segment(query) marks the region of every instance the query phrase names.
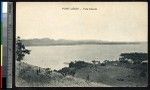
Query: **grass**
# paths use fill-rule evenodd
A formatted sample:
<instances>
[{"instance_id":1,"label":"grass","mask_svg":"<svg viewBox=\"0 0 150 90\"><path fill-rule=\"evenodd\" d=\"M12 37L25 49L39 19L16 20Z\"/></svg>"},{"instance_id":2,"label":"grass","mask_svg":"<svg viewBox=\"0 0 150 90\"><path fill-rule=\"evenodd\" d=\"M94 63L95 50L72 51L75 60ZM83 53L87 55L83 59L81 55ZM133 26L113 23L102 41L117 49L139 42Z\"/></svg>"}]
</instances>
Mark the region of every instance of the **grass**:
<instances>
[{"instance_id":1,"label":"grass","mask_svg":"<svg viewBox=\"0 0 150 90\"><path fill-rule=\"evenodd\" d=\"M90 87L88 86L93 87L109 87L111 86L101 83L100 83L88 81L84 79L78 78L71 76L64 76L61 74L57 72L53 71L49 74L45 72L46 68L40 68L41 70L41 73L37 74L36 70L38 70L39 69L39 67L27 64L22 62L20 63L17 62L16 79L16 86L19 87Z\"/></svg>"}]
</instances>

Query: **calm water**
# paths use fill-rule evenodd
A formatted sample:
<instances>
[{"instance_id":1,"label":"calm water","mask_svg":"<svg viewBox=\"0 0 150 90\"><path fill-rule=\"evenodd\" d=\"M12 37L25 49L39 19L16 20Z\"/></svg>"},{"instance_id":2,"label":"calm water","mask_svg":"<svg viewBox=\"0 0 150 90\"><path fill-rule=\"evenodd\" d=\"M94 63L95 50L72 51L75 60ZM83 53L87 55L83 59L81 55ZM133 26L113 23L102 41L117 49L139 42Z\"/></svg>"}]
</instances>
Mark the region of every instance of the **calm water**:
<instances>
[{"instance_id":1,"label":"calm water","mask_svg":"<svg viewBox=\"0 0 150 90\"><path fill-rule=\"evenodd\" d=\"M91 62L93 60L98 60L102 62L103 61L107 59L108 60L117 60L122 52L147 52L147 45L145 44L141 44L137 45L82 45L64 46L38 46L26 47L31 50L32 50L30 55L26 55L24 59L24 62L26 62L30 64L42 67L48 67L52 69L56 69L56 70L66 66L68 66L69 65L65 63L70 63L68 62L77 60L76 61L80 60L88 62Z\"/></svg>"}]
</instances>

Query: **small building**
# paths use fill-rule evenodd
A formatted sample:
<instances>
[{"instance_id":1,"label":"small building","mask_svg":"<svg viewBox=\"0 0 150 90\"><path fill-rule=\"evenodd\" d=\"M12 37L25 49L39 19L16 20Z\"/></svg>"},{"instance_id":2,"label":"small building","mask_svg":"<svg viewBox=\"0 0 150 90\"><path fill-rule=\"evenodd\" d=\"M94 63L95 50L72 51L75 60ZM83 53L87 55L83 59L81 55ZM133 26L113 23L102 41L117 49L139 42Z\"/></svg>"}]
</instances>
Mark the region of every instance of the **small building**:
<instances>
[{"instance_id":1,"label":"small building","mask_svg":"<svg viewBox=\"0 0 150 90\"><path fill-rule=\"evenodd\" d=\"M148 60L145 60L140 63L142 64L148 64Z\"/></svg>"},{"instance_id":2,"label":"small building","mask_svg":"<svg viewBox=\"0 0 150 90\"><path fill-rule=\"evenodd\" d=\"M132 64L135 62L131 59L128 59L127 61Z\"/></svg>"}]
</instances>

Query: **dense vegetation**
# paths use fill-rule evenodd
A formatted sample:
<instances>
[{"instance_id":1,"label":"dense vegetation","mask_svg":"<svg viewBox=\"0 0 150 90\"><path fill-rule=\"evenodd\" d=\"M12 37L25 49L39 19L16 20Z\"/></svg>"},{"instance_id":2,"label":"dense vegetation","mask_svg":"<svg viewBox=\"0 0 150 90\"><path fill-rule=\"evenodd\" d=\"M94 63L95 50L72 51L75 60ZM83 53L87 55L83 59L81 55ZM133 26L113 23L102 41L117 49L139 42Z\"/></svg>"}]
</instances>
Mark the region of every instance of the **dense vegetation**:
<instances>
[{"instance_id":1,"label":"dense vegetation","mask_svg":"<svg viewBox=\"0 0 150 90\"><path fill-rule=\"evenodd\" d=\"M140 53L134 52L136 53L122 53L120 56L122 57L118 59L122 62L127 62L129 59L133 61L133 63L141 63L143 61L148 60L148 54L146 53Z\"/></svg>"}]
</instances>

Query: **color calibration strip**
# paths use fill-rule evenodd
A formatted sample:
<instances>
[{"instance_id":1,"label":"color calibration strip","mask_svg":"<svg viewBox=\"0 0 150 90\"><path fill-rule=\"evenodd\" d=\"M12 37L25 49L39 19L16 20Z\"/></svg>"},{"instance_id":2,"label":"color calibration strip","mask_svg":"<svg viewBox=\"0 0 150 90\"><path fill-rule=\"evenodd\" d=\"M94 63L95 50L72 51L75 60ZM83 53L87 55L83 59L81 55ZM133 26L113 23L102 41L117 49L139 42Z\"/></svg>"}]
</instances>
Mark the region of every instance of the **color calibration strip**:
<instances>
[{"instance_id":1,"label":"color calibration strip","mask_svg":"<svg viewBox=\"0 0 150 90\"><path fill-rule=\"evenodd\" d=\"M2 31L3 27L2 18L2 10L3 6L1 1L1 32L0 30L1 36L0 40L1 44L1 61L0 74L0 88L2 88L2 65L3 55L3 51L2 38Z\"/></svg>"},{"instance_id":2,"label":"color calibration strip","mask_svg":"<svg viewBox=\"0 0 150 90\"><path fill-rule=\"evenodd\" d=\"M7 42L3 40L7 39L5 38L7 37L3 37L7 35L3 35L5 34L3 33L7 31L6 27L8 25L6 23L7 17L6 12L7 14L7 2L1 2L1 40L0 38L1 42L1 61L0 76L0 80L1 78L0 83L0 88L4 88L2 89L6 88L6 70L5 72L6 68L6 65L7 67L6 63L3 62L6 62L6 58L4 61L4 55L6 57L5 53L4 52L4 46L6 50L6 47L5 46L7 45L3 44Z\"/></svg>"}]
</instances>

